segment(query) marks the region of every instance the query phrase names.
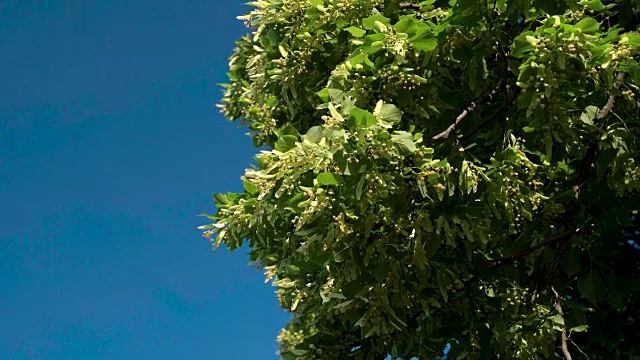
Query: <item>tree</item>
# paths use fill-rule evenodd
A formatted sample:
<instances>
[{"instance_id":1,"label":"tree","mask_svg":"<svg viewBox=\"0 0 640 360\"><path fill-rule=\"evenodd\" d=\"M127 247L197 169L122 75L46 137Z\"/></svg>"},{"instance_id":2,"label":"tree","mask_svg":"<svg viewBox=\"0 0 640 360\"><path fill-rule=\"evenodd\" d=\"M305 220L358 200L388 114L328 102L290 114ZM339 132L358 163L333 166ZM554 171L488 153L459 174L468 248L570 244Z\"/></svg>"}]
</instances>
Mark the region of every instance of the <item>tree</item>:
<instances>
[{"instance_id":1,"label":"tree","mask_svg":"<svg viewBox=\"0 0 640 360\"><path fill-rule=\"evenodd\" d=\"M270 148L256 156L257 165L243 174L244 193L215 194L216 215L207 215L213 223L201 227L206 237L233 250L248 242L251 260L273 280L281 305L295 315L278 338L283 359L331 359L438 358L448 343L450 359L626 358L640 355L640 241L640 156L640 35L638 31L640 2L636 0L429 0L417 3L388 0L257 0L251 13L240 17L252 32L237 42L221 107L225 115L250 129L255 146Z\"/></svg>"}]
</instances>

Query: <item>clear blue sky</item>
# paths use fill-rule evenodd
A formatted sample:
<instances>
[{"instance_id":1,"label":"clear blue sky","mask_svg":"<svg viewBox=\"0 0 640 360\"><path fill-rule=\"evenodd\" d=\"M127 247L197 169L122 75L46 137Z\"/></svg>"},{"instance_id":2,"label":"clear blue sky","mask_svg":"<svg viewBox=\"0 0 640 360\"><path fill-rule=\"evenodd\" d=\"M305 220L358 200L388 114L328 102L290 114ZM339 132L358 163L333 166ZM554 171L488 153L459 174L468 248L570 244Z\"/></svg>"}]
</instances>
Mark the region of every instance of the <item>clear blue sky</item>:
<instances>
[{"instance_id":1,"label":"clear blue sky","mask_svg":"<svg viewBox=\"0 0 640 360\"><path fill-rule=\"evenodd\" d=\"M272 286L263 283L263 274L249 266L245 251L230 254L223 248L215 253L196 228L205 221L195 216L204 211L214 212L211 193L241 190L240 176L256 151L242 129L224 120L214 107L222 94L216 84L223 82L234 40L247 31L236 17L246 10L240 1L208 0L120 0L52 1L0 0L0 359L275 359L277 333L289 316L278 308Z\"/></svg>"}]
</instances>

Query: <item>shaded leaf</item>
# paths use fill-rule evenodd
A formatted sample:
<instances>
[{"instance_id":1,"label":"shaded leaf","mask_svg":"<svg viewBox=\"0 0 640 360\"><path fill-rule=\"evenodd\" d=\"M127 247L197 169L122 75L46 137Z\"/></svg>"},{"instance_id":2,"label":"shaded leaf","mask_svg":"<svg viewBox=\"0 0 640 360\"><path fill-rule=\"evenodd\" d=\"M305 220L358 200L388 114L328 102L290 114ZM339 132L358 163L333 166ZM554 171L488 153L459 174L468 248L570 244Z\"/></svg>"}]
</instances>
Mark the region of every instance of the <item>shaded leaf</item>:
<instances>
[{"instance_id":1,"label":"shaded leaf","mask_svg":"<svg viewBox=\"0 0 640 360\"><path fill-rule=\"evenodd\" d=\"M590 301L594 304L596 304L603 299L605 291L605 286L603 281L600 275L594 271L592 271L584 277L579 278L577 283L580 293Z\"/></svg>"},{"instance_id":2,"label":"shaded leaf","mask_svg":"<svg viewBox=\"0 0 640 360\"><path fill-rule=\"evenodd\" d=\"M581 267L581 251L576 248L571 248L564 257L562 261L563 270L568 274L566 275L572 276L580 272L582 268Z\"/></svg>"},{"instance_id":3,"label":"shaded leaf","mask_svg":"<svg viewBox=\"0 0 640 360\"><path fill-rule=\"evenodd\" d=\"M567 9L567 5L566 0L534 0L534 6L538 9L540 9L550 15L559 15L564 13Z\"/></svg>"}]
</instances>

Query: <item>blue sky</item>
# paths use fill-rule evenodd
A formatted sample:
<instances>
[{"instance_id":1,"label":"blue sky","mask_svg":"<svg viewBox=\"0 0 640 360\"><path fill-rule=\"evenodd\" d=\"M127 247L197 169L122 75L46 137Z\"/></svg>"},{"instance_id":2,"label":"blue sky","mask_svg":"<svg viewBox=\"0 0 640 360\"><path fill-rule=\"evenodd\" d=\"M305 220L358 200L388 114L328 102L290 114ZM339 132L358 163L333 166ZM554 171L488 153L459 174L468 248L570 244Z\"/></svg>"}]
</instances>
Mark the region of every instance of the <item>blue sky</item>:
<instances>
[{"instance_id":1,"label":"blue sky","mask_svg":"<svg viewBox=\"0 0 640 360\"><path fill-rule=\"evenodd\" d=\"M0 359L275 359L277 333L289 316L279 309L271 286L263 283L263 275L250 266L243 250L232 254L222 248L215 253L196 228L205 221L195 216L203 211L214 212L211 193L241 190L240 176L256 151L242 129L226 121L214 106L222 94L216 84L223 82L234 40L247 31L235 17L247 9L238 1L170 0L0 1L0 305Z\"/></svg>"}]
</instances>

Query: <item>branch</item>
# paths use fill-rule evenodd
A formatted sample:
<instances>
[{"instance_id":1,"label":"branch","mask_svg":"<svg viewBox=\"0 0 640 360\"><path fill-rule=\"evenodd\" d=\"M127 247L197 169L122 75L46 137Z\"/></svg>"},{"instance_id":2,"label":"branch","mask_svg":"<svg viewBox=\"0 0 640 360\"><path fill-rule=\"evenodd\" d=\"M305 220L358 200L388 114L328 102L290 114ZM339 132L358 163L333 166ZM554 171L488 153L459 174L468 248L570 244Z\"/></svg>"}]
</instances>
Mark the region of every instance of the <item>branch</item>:
<instances>
[{"instance_id":1,"label":"branch","mask_svg":"<svg viewBox=\"0 0 640 360\"><path fill-rule=\"evenodd\" d=\"M525 256L530 254L543 247L556 242L564 239L573 235L575 229L570 229L563 233L548 239L537 244L517 254L504 258L490 260L490 262L497 262L495 268L499 268Z\"/></svg>"},{"instance_id":2,"label":"branch","mask_svg":"<svg viewBox=\"0 0 640 360\"><path fill-rule=\"evenodd\" d=\"M601 119L607 116L612 110L615 104L616 96L617 95L610 95L610 96L607 102L597 115L595 119ZM617 89L622 85L624 81L625 73L621 72L619 73L618 74L617 79L614 85L614 88Z\"/></svg>"},{"instance_id":3,"label":"branch","mask_svg":"<svg viewBox=\"0 0 640 360\"><path fill-rule=\"evenodd\" d=\"M562 326L561 347L562 351L566 360L572 360L572 357L569 351L568 346L568 337L566 329L566 325L564 323L564 314L561 303L561 297L555 289L553 285L551 285L551 290L553 293L555 300L555 307L562 320Z\"/></svg>"},{"instance_id":4,"label":"branch","mask_svg":"<svg viewBox=\"0 0 640 360\"><path fill-rule=\"evenodd\" d=\"M474 110L476 106L476 102L471 102L470 106L469 106L464 110L463 110L461 114L457 116L454 123L450 125L447 129L431 138L432 141L436 141L444 138L448 138L448 137L453 130L455 130L456 126L468 115L468 113Z\"/></svg>"},{"instance_id":5,"label":"branch","mask_svg":"<svg viewBox=\"0 0 640 360\"><path fill-rule=\"evenodd\" d=\"M402 2L398 4L398 5L400 9L405 9L420 10L421 8L421 6L420 5L407 2Z\"/></svg>"},{"instance_id":6,"label":"branch","mask_svg":"<svg viewBox=\"0 0 640 360\"><path fill-rule=\"evenodd\" d=\"M465 109L458 115L453 123L446 129L440 133L432 137L431 140L435 141L448 138L452 131L454 131L458 124L471 112L476 109L477 103L481 103L488 97L492 96L496 93L495 89L490 92L484 94L477 99L471 102L469 106Z\"/></svg>"},{"instance_id":7,"label":"branch","mask_svg":"<svg viewBox=\"0 0 640 360\"><path fill-rule=\"evenodd\" d=\"M485 126L492 121L511 105L513 101L517 96L519 92L518 90L514 91L509 91L509 87L506 90L507 93L506 100L502 102L500 106L494 112L488 116L473 129L467 133L463 135L463 139L469 139L479 131Z\"/></svg>"}]
</instances>

